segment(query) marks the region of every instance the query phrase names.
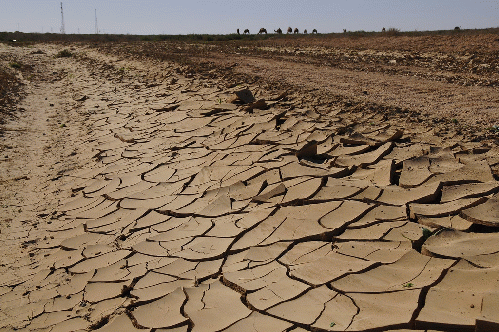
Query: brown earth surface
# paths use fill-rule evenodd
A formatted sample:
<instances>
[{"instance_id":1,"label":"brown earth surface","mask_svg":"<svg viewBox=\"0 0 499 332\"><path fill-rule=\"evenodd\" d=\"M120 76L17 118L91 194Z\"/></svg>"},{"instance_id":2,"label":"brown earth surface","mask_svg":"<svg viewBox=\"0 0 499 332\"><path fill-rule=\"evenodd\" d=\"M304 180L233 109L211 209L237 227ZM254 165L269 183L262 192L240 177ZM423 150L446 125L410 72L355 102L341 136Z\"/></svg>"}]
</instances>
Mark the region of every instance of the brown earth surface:
<instances>
[{"instance_id":1,"label":"brown earth surface","mask_svg":"<svg viewBox=\"0 0 499 332\"><path fill-rule=\"evenodd\" d=\"M498 88L499 84L498 35L456 35L447 36L323 37L276 38L254 42L199 43L161 42L90 44L44 44L16 47L0 45L0 62L11 87L9 98L3 100L0 154L0 331L389 331L494 331L499 329L499 203ZM55 56L67 48L73 57ZM11 62L23 65L12 69Z\"/></svg>"}]
</instances>

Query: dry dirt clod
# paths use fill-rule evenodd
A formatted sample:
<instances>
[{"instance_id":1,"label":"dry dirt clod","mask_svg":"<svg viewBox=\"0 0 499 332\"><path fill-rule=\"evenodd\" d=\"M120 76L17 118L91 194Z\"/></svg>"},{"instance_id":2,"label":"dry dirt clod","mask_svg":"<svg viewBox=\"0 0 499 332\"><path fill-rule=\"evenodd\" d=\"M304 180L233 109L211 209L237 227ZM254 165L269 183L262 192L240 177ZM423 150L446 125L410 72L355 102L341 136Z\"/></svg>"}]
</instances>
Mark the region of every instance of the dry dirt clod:
<instances>
[{"instance_id":1,"label":"dry dirt clod","mask_svg":"<svg viewBox=\"0 0 499 332\"><path fill-rule=\"evenodd\" d=\"M254 103L255 101L255 97L254 97L252 92L248 89L243 89L241 90L235 91L234 94L235 95L231 100L230 98L229 103L240 103L247 104Z\"/></svg>"}]
</instances>

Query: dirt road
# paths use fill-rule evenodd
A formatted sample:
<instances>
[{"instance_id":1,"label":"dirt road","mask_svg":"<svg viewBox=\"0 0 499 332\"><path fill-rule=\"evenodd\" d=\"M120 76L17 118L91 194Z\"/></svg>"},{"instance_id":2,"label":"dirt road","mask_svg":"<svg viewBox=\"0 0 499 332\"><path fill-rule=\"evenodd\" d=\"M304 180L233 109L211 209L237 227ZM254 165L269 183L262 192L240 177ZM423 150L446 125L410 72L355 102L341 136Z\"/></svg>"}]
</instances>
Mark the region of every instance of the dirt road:
<instances>
[{"instance_id":1,"label":"dirt road","mask_svg":"<svg viewBox=\"0 0 499 332\"><path fill-rule=\"evenodd\" d=\"M468 330L497 325L498 226L499 154L496 132L483 128L496 121L496 87L484 84L459 85L465 74L457 71L455 83L379 71L318 66L316 56L269 58L268 52L233 55L238 48L204 51L204 57L182 58L192 46L173 44L176 63L160 57L164 44L40 45L33 47L2 47L0 51L32 68L32 74L23 78L26 96L18 106L17 119L5 123L0 153L0 188L2 205L0 227L0 329L4 331L247 331L307 331ZM55 57L63 48L72 53L72 57ZM488 73L488 83L493 85L494 73Z\"/></svg>"}]
</instances>

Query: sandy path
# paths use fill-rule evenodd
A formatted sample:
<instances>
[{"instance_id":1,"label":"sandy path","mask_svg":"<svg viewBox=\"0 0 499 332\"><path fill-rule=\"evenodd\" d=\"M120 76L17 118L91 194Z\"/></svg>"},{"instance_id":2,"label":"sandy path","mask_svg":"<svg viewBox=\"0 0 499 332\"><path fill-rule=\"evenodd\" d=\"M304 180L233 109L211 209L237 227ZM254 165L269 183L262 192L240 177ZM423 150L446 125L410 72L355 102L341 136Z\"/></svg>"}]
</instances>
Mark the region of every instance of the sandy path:
<instances>
[{"instance_id":1,"label":"sandy path","mask_svg":"<svg viewBox=\"0 0 499 332\"><path fill-rule=\"evenodd\" d=\"M65 197L68 193L62 193L58 179L63 172L76 167L79 163L77 153L81 148L81 137L84 132L79 105L73 98L75 87L74 81L68 80L67 75L84 69L65 59L53 59L56 48L45 45L44 50L46 54L30 54L33 49L13 48L1 51L12 52L26 63L34 66L42 79L34 81L24 80L27 96L18 107L18 119L9 123L5 126L0 163L1 167L0 196L2 202L1 211L1 238L8 238L10 232L27 232L36 227L41 220L39 216L52 212L59 202L60 196ZM3 246L1 250L17 252L16 243L13 248Z\"/></svg>"}]
</instances>

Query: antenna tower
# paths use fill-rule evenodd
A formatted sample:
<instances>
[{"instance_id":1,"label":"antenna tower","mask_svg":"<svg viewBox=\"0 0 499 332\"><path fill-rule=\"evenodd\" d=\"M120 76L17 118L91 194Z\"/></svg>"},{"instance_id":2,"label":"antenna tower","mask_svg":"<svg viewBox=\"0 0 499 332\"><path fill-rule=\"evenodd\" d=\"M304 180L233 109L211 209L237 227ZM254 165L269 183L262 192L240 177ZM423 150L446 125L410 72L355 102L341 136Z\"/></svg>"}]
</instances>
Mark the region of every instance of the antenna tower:
<instances>
[{"instance_id":1,"label":"antenna tower","mask_svg":"<svg viewBox=\"0 0 499 332\"><path fill-rule=\"evenodd\" d=\"M96 8L95 10L95 34L98 34L99 33L97 19Z\"/></svg>"},{"instance_id":2,"label":"antenna tower","mask_svg":"<svg viewBox=\"0 0 499 332\"><path fill-rule=\"evenodd\" d=\"M63 13L63 6L61 1L61 25L60 32L61 34L65 34L65 27Z\"/></svg>"}]
</instances>

